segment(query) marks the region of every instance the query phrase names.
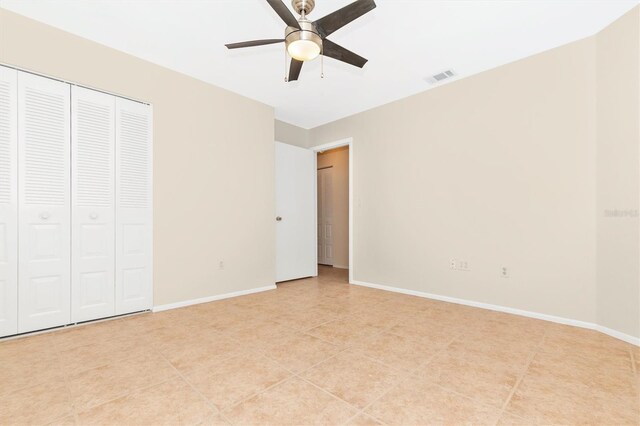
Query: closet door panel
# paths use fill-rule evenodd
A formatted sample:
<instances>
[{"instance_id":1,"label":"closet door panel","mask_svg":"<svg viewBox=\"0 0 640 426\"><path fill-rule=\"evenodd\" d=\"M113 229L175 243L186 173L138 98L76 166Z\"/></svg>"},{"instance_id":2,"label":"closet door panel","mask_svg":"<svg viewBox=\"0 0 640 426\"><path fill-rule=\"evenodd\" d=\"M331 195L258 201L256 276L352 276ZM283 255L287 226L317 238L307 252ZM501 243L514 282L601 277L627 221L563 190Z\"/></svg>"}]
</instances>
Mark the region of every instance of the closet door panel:
<instances>
[{"instance_id":1,"label":"closet door panel","mask_svg":"<svg viewBox=\"0 0 640 426\"><path fill-rule=\"evenodd\" d=\"M70 318L70 86L64 83L18 71L18 162L19 188L18 192L19 210L19 333L69 324Z\"/></svg>"},{"instance_id":2,"label":"closet door panel","mask_svg":"<svg viewBox=\"0 0 640 426\"><path fill-rule=\"evenodd\" d=\"M0 67L0 337L17 333L18 275L17 264L18 236L17 229L18 225L17 172L17 70Z\"/></svg>"},{"instance_id":3,"label":"closet door panel","mask_svg":"<svg viewBox=\"0 0 640 426\"><path fill-rule=\"evenodd\" d=\"M115 315L115 112L115 96L77 87L72 87L72 147L71 151L72 189L72 261L71 265L72 322L78 322Z\"/></svg>"},{"instance_id":4,"label":"closet door panel","mask_svg":"<svg viewBox=\"0 0 640 426\"><path fill-rule=\"evenodd\" d=\"M116 102L116 277L116 313L121 314L150 309L152 305L153 280L152 227L152 111L150 106L123 99L117 97Z\"/></svg>"}]
</instances>

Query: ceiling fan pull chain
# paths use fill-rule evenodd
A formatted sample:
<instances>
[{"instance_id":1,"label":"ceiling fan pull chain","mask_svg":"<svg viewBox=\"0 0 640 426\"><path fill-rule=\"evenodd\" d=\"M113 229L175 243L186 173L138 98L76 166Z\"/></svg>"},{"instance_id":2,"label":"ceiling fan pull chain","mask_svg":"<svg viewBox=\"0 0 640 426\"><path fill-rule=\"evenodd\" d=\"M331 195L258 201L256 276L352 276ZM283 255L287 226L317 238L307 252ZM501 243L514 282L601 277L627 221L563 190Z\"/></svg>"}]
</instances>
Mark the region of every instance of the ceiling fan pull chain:
<instances>
[{"instance_id":1,"label":"ceiling fan pull chain","mask_svg":"<svg viewBox=\"0 0 640 426\"><path fill-rule=\"evenodd\" d=\"M324 55L323 48L322 46L322 50L320 54L321 56L321 77L323 80L324 76L324 65L323 67L324 61Z\"/></svg>"}]
</instances>

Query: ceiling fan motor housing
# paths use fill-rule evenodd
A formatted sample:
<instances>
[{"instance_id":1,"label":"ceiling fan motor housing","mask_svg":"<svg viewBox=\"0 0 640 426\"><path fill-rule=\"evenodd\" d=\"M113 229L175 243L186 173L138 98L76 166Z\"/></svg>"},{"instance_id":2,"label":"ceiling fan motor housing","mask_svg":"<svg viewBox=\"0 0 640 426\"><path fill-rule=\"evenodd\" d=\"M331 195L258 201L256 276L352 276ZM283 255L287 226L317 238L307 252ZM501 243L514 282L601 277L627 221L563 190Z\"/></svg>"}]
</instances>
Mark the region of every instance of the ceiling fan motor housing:
<instances>
[{"instance_id":1,"label":"ceiling fan motor housing","mask_svg":"<svg viewBox=\"0 0 640 426\"><path fill-rule=\"evenodd\" d=\"M294 27L288 26L285 31L285 43L288 50L290 44L300 40L314 42L319 48L322 52L322 38L318 33L313 23L309 21L304 21L299 21L300 29Z\"/></svg>"},{"instance_id":2,"label":"ceiling fan motor housing","mask_svg":"<svg viewBox=\"0 0 640 426\"><path fill-rule=\"evenodd\" d=\"M292 0L292 6L295 11L300 15L303 15L303 11L305 16L311 13L315 6L315 0Z\"/></svg>"}]
</instances>

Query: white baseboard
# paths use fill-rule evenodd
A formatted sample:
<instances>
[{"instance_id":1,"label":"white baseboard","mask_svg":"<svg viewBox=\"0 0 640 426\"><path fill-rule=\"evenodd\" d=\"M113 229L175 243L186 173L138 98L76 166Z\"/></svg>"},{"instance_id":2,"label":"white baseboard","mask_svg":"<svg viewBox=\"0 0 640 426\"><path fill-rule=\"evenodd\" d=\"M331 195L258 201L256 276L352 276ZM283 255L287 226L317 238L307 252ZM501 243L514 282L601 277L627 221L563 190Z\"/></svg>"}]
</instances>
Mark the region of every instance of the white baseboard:
<instances>
[{"instance_id":1,"label":"white baseboard","mask_svg":"<svg viewBox=\"0 0 640 426\"><path fill-rule=\"evenodd\" d=\"M184 301L174 303L155 306L152 309L153 312L159 312L174 309L220 300L241 296L262 292L276 289L277 288L275 284L267 286L245 290L229 293Z\"/></svg>"},{"instance_id":2,"label":"white baseboard","mask_svg":"<svg viewBox=\"0 0 640 426\"><path fill-rule=\"evenodd\" d=\"M597 324L590 324L594 327L592 329L600 332L610 336L626 342L636 346L640 346L640 337L635 337L607 327Z\"/></svg>"},{"instance_id":3,"label":"white baseboard","mask_svg":"<svg viewBox=\"0 0 640 426\"><path fill-rule=\"evenodd\" d=\"M348 266L340 265L333 265L334 268L343 269L349 269L349 267Z\"/></svg>"},{"instance_id":4,"label":"white baseboard","mask_svg":"<svg viewBox=\"0 0 640 426\"><path fill-rule=\"evenodd\" d=\"M352 280L350 284L398 293L458 304L517 315L532 318L573 326L598 331L618 339L640 347L640 337L633 336L593 323L545 314L497 305L446 296L432 294L418 291L383 285L373 284L356 280Z\"/></svg>"}]
</instances>

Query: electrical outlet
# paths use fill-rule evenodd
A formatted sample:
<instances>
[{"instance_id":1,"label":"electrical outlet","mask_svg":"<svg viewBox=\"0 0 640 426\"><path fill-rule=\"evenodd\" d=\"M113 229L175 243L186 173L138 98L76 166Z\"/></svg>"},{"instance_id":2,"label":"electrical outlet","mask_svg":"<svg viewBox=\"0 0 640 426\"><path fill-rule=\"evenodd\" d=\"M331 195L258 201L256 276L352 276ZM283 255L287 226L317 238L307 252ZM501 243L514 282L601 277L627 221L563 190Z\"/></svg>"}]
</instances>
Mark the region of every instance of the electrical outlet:
<instances>
[{"instance_id":1,"label":"electrical outlet","mask_svg":"<svg viewBox=\"0 0 640 426\"><path fill-rule=\"evenodd\" d=\"M225 265L223 260L220 260L219 263L219 270L224 270Z\"/></svg>"},{"instance_id":2,"label":"electrical outlet","mask_svg":"<svg viewBox=\"0 0 640 426\"><path fill-rule=\"evenodd\" d=\"M509 272L507 268L508 267L502 267L501 270L501 277L504 278L508 278L509 276Z\"/></svg>"},{"instance_id":3,"label":"electrical outlet","mask_svg":"<svg viewBox=\"0 0 640 426\"><path fill-rule=\"evenodd\" d=\"M450 268L451 270L464 271L470 271L470 266L468 261L462 260L451 259L450 262Z\"/></svg>"}]
</instances>

